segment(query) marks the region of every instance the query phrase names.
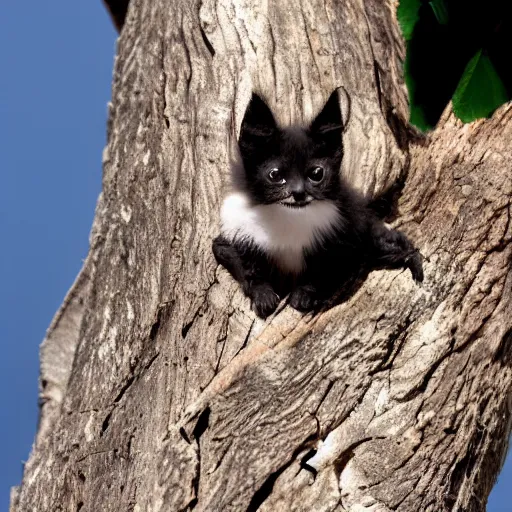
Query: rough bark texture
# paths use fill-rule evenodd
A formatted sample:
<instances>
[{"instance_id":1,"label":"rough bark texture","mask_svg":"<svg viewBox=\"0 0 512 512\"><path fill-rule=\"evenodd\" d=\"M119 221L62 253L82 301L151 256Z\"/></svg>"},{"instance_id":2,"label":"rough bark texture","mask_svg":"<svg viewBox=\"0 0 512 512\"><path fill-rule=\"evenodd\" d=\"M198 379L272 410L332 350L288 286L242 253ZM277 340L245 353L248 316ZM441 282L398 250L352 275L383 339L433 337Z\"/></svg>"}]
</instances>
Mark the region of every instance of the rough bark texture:
<instances>
[{"instance_id":1,"label":"rough bark texture","mask_svg":"<svg viewBox=\"0 0 512 512\"><path fill-rule=\"evenodd\" d=\"M505 454L511 415L512 316L511 227L512 108L505 106L489 120L464 126L447 113L430 137L418 138L406 127L407 105L401 70L404 50L394 14L396 2L377 0L276 1L234 0L131 0L118 46L102 188L87 263L48 332L42 351L42 384L45 400L39 433L20 488L12 494L13 511L343 511L482 511ZM426 282L419 288L405 271L375 271L349 301L313 318L286 308L265 323L256 318L232 278L215 264L209 247L218 230L218 213L233 143L253 87L265 94L283 122L310 118L337 85L344 88L343 112L346 118L344 174L363 191L378 191L402 174L407 176L396 222L423 252Z\"/></svg>"}]
</instances>

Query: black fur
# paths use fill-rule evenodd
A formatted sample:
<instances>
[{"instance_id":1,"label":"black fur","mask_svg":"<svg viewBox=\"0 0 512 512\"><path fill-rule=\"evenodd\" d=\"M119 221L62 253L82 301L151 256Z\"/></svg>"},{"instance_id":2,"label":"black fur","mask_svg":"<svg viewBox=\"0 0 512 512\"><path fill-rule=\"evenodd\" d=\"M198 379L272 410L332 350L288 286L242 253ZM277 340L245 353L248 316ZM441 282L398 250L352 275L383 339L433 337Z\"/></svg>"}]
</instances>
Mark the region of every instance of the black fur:
<instances>
[{"instance_id":1,"label":"black fur","mask_svg":"<svg viewBox=\"0 0 512 512\"><path fill-rule=\"evenodd\" d=\"M236 178L236 186L247 194L255 204L269 204L293 201L285 207L308 207L305 203L306 196L315 200L328 200L335 203L343 220L339 228L320 245L305 253L305 269L299 276L284 274L262 249L245 240L229 241L221 235L213 241L213 251L218 263L222 264L240 284L245 294L251 299L254 311L263 319L275 311L281 299L289 293L289 305L303 312L319 310L329 305L333 296L346 284L374 269L387 268L409 268L415 281L423 281L421 257L408 239L400 231L388 229L380 218L391 212L397 192L403 184L398 183L389 192L371 200L362 197L340 177L339 171L343 155L342 140L342 119L336 90L319 114L307 128L295 127L279 128L268 106L258 95L254 94L243 119L239 143L242 167ZM318 175L317 167L322 167L323 179L318 183L311 179ZM279 169L270 179L272 169Z\"/></svg>"}]
</instances>

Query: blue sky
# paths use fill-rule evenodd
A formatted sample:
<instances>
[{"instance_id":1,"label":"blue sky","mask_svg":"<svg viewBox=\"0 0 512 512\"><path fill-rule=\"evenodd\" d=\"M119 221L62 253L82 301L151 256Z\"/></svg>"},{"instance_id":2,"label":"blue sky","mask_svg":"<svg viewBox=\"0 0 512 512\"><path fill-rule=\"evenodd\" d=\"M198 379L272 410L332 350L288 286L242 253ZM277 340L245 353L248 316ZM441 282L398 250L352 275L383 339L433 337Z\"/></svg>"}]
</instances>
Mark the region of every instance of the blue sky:
<instances>
[{"instance_id":1,"label":"blue sky","mask_svg":"<svg viewBox=\"0 0 512 512\"><path fill-rule=\"evenodd\" d=\"M88 236L101 183L101 154L105 143L107 102L110 98L111 80L116 35L100 0L75 1L53 0L49 2L2 0L0 6L0 143L2 185L0 189L0 235L3 245L0 255L0 337L3 353L0 363L0 404L3 419L0 423L2 454L0 458L0 511L8 510L9 488L21 482L22 462L28 458L37 425L38 351L46 329L78 272L88 250ZM488 512L508 512L512 509L508 485L512 485L512 461L511 456L489 501Z\"/></svg>"},{"instance_id":2,"label":"blue sky","mask_svg":"<svg viewBox=\"0 0 512 512\"><path fill-rule=\"evenodd\" d=\"M101 183L101 155L106 139L106 115L110 92L116 35L101 0L74 1L54 0L48 2L9 0L0 0L0 145L2 185L0 189L0 236L3 243L0 253L0 339L4 352L0 362L0 404L3 419L0 423L2 454L0 458L0 511L8 510L9 487L20 482L23 462L28 458L37 425L38 349L47 328L79 270L88 250L88 236Z\"/></svg>"}]
</instances>

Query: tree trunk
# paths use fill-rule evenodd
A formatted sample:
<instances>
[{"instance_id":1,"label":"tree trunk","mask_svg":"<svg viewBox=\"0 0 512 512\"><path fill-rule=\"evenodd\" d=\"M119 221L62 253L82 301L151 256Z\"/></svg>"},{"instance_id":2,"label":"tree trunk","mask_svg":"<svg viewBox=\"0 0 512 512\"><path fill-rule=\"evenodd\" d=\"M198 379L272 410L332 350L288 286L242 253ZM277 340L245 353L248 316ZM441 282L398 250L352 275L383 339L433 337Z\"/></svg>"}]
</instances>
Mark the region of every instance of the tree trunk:
<instances>
[{"instance_id":1,"label":"tree trunk","mask_svg":"<svg viewBox=\"0 0 512 512\"><path fill-rule=\"evenodd\" d=\"M407 100L401 71L405 48L395 19L395 0L259 1L251 0L131 0L119 41L104 163L103 191L98 204L89 257L43 342L41 372L43 402L38 436L20 487L12 493L12 511L223 511L482 511L505 455L510 427L512 344L511 200L512 192L512 109L505 105L489 120L463 125L447 112L432 135L422 138L407 127ZM283 123L310 119L337 86L342 86L345 119L343 172L361 191L377 192L401 176L407 177L396 223L424 254L425 283L418 287L406 271L375 271L348 301L314 318L286 308L265 322L256 318L234 280L214 262L210 245L218 230L219 205L236 135L253 89L263 93Z\"/></svg>"}]
</instances>

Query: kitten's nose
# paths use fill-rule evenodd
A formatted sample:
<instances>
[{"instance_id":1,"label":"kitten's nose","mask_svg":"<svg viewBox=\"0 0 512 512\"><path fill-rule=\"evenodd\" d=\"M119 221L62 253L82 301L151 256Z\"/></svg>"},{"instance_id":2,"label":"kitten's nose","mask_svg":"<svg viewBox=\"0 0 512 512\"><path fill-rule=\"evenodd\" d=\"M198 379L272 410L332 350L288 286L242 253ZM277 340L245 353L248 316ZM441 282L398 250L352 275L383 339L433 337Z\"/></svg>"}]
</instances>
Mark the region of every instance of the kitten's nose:
<instances>
[{"instance_id":1,"label":"kitten's nose","mask_svg":"<svg viewBox=\"0 0 512 512\"><path fill-rule=\"evenodd\" d=\"M305 189L304 184L301 180L297 180L291 183L290 184L290 191L295 201L300 202L304 201L306 198L306 193Z\"/></svg>"},{"instance_id":2,"label":"kitten's nose","mask_svg":"<svg viewBox=\"0 0 512 512\"><path fill-rule=\"evenodd\" d=\"M306 198L306 194L305 190L301 190L299 191L293 191L292 193L293 199L294 197L295 201L300 202L304 201Z\"/></svg>"}]
</instances>

